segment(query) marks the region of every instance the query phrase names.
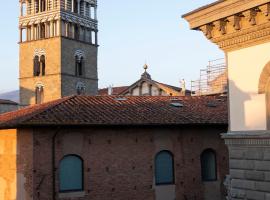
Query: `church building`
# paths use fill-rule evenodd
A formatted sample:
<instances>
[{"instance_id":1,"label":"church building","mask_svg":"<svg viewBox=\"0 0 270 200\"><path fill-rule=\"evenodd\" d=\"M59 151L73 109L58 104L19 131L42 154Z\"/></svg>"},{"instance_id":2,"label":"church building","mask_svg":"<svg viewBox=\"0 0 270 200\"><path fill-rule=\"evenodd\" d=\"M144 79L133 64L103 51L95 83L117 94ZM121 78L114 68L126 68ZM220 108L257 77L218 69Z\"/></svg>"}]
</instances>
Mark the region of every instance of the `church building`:
<instances>
[{"instance_id":1,"label":"church building","mask_svg":"<svg viewBox=\"0 0 270 200\"><path fill-rule=\"evenodd\" d=\"M216 44L224 51L228 68L229 107L229 129L227 134L223 134L223 138L229 149L230 161L230 175L226 183L228 190L228 199L243 200L247 199L262 200L270 199L270 81L270 0L220 0L184 15L184 18L189 22L191 29L197 30L203 32L210 41Z\"/></svg>"},{"instance_id":2,"label":"church building","mask_svg":"<svg viewBox=\"0 0 270 200\"><path fill-rule=\"evenodd\" d=\"M191 91L186 89L186 85L184 80L182 80L181 87L181 88L156 81L152 79L150 74L147 72L148 66L146 63L144 66L144 72L141 76L139 80L129 86L115 87L111 87L98 90L98 94L103 96L106 95L112 95L133 96L189 96L191 95Z\"/></svg>"},{"instance_id":3,"label":"church building","mask_svg":"<svg viewBox=\"0 0 270 200\"><path fill-rule=\"evenodd\" d=\"M191 97L183 84L180 88L153 81L145 65L145 71L139 80L127 88L123 89L119 95L98 95L97 54L98 47L97 34L97 0L20 0L21 11L20 21L20 104L27 106L19 110L0 115L0 199L7 200L199 200L224 200L226 195L223 182L228 171L228 149L219 134L228 132L227 97L221 94Z\"/></svg>"}]
</instances>

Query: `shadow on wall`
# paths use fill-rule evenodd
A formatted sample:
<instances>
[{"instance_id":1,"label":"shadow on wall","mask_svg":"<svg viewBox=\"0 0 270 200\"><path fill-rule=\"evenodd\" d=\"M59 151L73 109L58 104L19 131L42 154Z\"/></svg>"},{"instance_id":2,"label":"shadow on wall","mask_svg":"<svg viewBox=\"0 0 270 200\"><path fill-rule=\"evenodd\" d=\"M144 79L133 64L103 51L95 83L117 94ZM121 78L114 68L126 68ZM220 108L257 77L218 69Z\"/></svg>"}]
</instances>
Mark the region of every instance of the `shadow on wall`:
<instances>
[{"instance_id":1,"label":"shadow on wall","mask_svg":"<svg viewBox=\"0 0 270 200\"><path fill-rule=\"evenodd\" d=\"M244 92L236 86L235 82L231 80L229 80L229 88L230 92L229 97L229 117L230 129L235 128L235 127L240 128L247 127L246 120L245 102L251 100L251 95L245 92ZM231 99L233 98L237 98L237 100L235 101Z\"/></svg>"},{"instance_id":2,"label":"shadow on wall","mask_svg":"<svg viewBox=\"0 0 270 200\"><path fill-rule=\"evenodd\" d=\"M35 103L35 90L29 90L28 88L20 87L20 106L23 107L27 106L31 104ZM32 103L31 101L32 98Z\"/></svg>"}]
</instances>

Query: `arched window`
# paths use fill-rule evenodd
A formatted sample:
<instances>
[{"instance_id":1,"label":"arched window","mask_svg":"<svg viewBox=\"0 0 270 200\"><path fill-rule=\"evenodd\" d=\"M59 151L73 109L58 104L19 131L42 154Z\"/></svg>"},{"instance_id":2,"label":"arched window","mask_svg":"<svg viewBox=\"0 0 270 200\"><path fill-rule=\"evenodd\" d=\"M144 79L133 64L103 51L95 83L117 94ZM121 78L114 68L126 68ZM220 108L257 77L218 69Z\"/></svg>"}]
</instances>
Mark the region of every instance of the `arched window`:
<instances>
[{"instance_id":1,"label":"arched window","mask_svg":"<svg viewBox=\"0 0 270 200\"><path fill-rule=\"evenodd\" d=\"M216 161L216 153L211 149L206 149L201 155L201 169L202 181L216 181L217 179Z\"/></svg>"},{"instance_id":2,"label":"arched window","mask_svg":"<svg viewBox=\"0 0 270 200\"><path fill-rule=\"evenodd\" d=\"M156 155L155 162L155 175L156 185L174 184L174 164L173 155L171 152L167 151L161 151Z\"/></svg>"},{"instance_id":3,"label":"arched window","mask_svg":"<svg viewBox=\"0 0 270 200\"><path fill-rule=\"evenodd\" d=\"M40 67L39 56L35 56L33 62L33 75L35 76L39 76L40 74Z\"/></svg>"},{"instance_id":4,"label":"arched window","mask_svg":"<svg viewBox=\"0 0 270 200\"><path fill-rule=\"evenodd\" d=\"M43 54L40 58L41 72L42 76L45 76L45 72L46 66L45 57Z\"/></svg>"},{"instance_id":5,"label":"arched window","mask_svg":"<svg viewBox=\"0 0 270 200\"><path fill-rule=\"evenodd\" d=\"M78 82L76 86L76 90L78 95L84 95L85 93L86 87L84 83L80 82Z\"/></svg>"},{"instance_id":6,"label":"arched window","mask_svg":"<svg viewBox=\"0 0 270 200\"><path fill-rule=\"evenodd\" d=\"M68 155L63 158L60 163L60 170L59 174L60 182L60 192L75 191L82 191L83 189L83 161L79 156L73 155Z\"/></svg>"},{"instance_id":7,"label":"arched window","mask_svg":"<svg viewBox=\"0 0 270 200\"><path fill-rule=\"evenodd\" d=\"M83 74L83 57L75 56L75 75L78 76L82 76Z\"/></svg>"},{"instance_id":8,"label":"arched window","mask_svg":"<svg viewBox=\"0 0 270 200\"><path fill-rule=\"evenodd\" d=\"M35 90L36 104L39 104L43 103L44 99L44 91L43 86L37 86Z\"/></svg>"}]
</instances>

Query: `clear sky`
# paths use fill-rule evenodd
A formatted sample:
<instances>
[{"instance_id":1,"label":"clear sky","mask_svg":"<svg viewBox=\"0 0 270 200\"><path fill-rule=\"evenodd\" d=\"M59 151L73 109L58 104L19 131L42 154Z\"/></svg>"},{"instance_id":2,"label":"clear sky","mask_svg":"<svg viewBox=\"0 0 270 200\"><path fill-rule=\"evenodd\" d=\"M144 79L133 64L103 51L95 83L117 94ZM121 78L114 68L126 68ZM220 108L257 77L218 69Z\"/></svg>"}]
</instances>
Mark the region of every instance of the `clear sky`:
<instances>
[{"instance_id":1,"label":"clear sky","mask_svg":"<svg viewBox=\"0 0 270 200\"><path fill-rule=\"evenodd\" d=\"M99 54L98 58L99 88L102 88L112 84L115 86L128 85L139 79L144 67L145 60L149 66L149 72L154 80L177 86L183 77L187 82L199 78L199 70L206 67L208 60L210 60L224 57L223 53L213 44L208 41L200 32L190 30L186 21L181 19L181 15L203 5L213 2L215 0L171 0L167 1L161 0L98 0L99 36ZM1 6L0 13L1 20L0 25L1 29L0 46L0 92L18 89L18 60L19 56L18 51L18 15L19 11L18 4L18 0L6 1L5 6Z\"/></svg>"}]
</instances>

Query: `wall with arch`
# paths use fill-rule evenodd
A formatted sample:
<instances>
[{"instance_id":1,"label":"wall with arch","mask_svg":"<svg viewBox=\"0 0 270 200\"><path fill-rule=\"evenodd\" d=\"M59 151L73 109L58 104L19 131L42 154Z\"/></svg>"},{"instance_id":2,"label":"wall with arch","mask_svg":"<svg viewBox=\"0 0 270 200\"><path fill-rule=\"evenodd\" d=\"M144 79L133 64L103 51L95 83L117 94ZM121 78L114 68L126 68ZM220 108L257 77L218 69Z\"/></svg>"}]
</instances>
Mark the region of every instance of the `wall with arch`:
<instances>
[{"instance_id":1,"label":"wall with arch","mask_svg":"<svg viewBox=\"0 0 270 200\"><path fill-rule=\"evenodd\" d=\"M221 186L225 176L228 172L228 152L223 140L220 137L220 133L226 132L227 126L220 127L192 127L186 128L168 127L138 127L134 128L130 127L120 127L100 128L96 127L88 128L63 128L59 130L55 139L55 159L56 195L61 198L79 200L79 199L92 200L104 199L117 200L124 200L129 199L131 195L134 200L138 200L145 199L150 200L199 199L212 200L213 194L222 196L224 194ZM47 199L51 197L52 193L52 139L56 132L56 130L52 128L36 129L31 134L33 143L27 146L21 144L19 149L22 154L31 155L28 153L33 152L33 162L30 160L26 161L30 164L26 165L23 160L18 170L22 172L23 182L22 186L25 187L25 191L35 199ZM83 158L83 170L84 184L83 191L61 193L59 190L59 165L62 159L68 155L75 155ZM156 185L155 178L155 157L159 151L169 151L173 154L174 162L174 173L175 183L166 185ZM218 179L210 184L202 182L201 175L200 156L203 151L210 148L214 149L217 156L217 175ZM24 142L30 137L25 132L20 135L20 141ZM31 192L30 188L39 188Z\"/></svg>"},{"instance_id":2,"label":"wall with arch","mask_svg":"<svg viewBox=\"0 0 270 200\"><path fill-rule=\"evenodd\" d=\"M229 82L229 92L230 126L230 131L244 131L265 130L267 129L266 104L266 98L263 87L263 79L267 79L268 74L265 69L266 65L269 63L270 59L269 53L270 49L270 42L233 51L227 53L228 70Z\"/></svg>"}]
</instances>

